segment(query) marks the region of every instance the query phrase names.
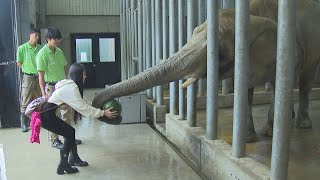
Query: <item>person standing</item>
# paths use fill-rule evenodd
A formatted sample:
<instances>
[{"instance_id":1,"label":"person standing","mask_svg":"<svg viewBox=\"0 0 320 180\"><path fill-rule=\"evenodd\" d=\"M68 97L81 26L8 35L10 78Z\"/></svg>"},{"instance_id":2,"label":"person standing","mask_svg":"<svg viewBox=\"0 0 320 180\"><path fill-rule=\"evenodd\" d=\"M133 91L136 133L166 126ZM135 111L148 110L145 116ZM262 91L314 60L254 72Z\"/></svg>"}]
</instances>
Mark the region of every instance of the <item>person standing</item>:
<instances>
[{"instance_id":1,"label":"person standing","mask_svg":"<svg viewBox=\"0 0 320 180\"><path fill-rule=\"evenodd\" d=\"M58 28L53 27L49 27L46 32L45 37L47 44L41 49L36 57L36 61L39 78L39 84L42 96L47 99L51 96L55 89L55 85L57 82L66 78L67 66L68 63L62 50L58 47L61 41L62 36ZM60 116L62 120L63 120L69 124L71 124L71 119L73 119L73 114L71 109L68 105L60 106L57 112L60 112ZM64 144L59 140L59 136L55 133L51 133L50 140L52 144L51 146L55 148L62 149Z\"/></svg>"},{"instance_id":2,"label":"person standing","mask_svg":"<svg viewBox=\"0 0 320 180\"><path fill-rule=\"evenodd\" d=\"M40 36L39 30L31 29L29 33L29 41L19 46L17 52L17 56L16 63L17 61L17 66L21 68L23 74L23 78L21 84L21 97L20 101L21 123L21 128L22 132L28 132L28 124L30 121L28 117L24 113L27 105L34 99L40 95L40 92L38 82L38 75L36 66L36 62L35 58L41 47L38 43Z\"/></svg>"}]
</instances>

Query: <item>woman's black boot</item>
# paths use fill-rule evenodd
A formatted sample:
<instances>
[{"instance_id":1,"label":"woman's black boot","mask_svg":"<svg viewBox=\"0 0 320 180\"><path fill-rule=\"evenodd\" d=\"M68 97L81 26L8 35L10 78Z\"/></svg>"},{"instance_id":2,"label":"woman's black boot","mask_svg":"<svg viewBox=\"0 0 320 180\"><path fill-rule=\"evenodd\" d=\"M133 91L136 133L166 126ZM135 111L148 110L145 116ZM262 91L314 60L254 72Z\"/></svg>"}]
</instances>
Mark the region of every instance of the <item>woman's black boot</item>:
<instances>
[{"instance_id":1,"label":"woman's black boot","mask_svg":"<svg viewBox=\"0 0 320 180\"><path fill-rule=\"evenodd\" d=\"M82 161L79 156L77 152L77 145L74 145L71 150L70 153L69 160L69 164L72 166L88 166L88 163L86 161Z\"/></svg>"},{"instance_id":2,"label":"woman's black boot","mask_svg":"<svg viewBox=\"0 0 320 180\"><path fill-rule=\"evenodd\" d=\"M57 174L61 175L62 173L63 175L65 171L66 173L70 174L75 173L80 171L76 168L71 167L69 163L68 162L68 154L70 153L66 153L62 150L60 150L60 162L57 169Z\"/></svg>"}]
</instances>

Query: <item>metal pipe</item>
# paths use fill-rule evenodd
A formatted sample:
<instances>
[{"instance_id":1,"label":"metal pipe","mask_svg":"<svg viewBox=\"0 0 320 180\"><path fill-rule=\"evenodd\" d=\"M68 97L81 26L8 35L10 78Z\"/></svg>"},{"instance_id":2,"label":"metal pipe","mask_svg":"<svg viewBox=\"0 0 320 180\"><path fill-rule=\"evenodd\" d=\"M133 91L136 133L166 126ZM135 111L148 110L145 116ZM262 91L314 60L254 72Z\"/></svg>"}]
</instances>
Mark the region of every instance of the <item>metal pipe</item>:
<instances>
[{"instance_id":1,"label":"metal pipe","mask_svg":"<svg viewBox=\"0 0 320 180\"><path fill-rule=\"evenodd\" d=\"M152 65L152 60L151 37L151 16L150 18L151 12L151 4L149 0L147 0L146 3L146 20L147 28L146 39L146 69L150 68ZM152 89L148 89L147 92L147 97L148 99L152 99Z\"/></svg>"},{"instance_id":2,"label":"metal pipe","mask_svg":"<svg viewBox=\"0 0 320 180\"><path fill-rule=\"evenodd\" d=\"M233 132L232 153L234 157L239 158L245 156L246 148L245 144L246 138L246 125L248 105L248 88L247 81L248 83L249 60L249 26L250 0L244 0L242 1L236 1L235 38L235 78L234 97Z\"/></svg>"},{"instance_id":3,"label":"metal pipe","mask_svg":"<svg viewBox=\"0 0 320 180\"><path fill-rule=\"evenodd\" d=\"M196 113L197 107L196 90L197 88L196 87L197 83L193 83L187 87L187 120L190 127L195 127L196 125ZM197 18L196 17L197 13L196 12L197 8L196 8L198 4L197 5L196 0L188 0L187 3L187 39L190 40L192 36L193 31L196 26L197 22Z\"/></svg>"},{"instance_id":4,"label":"metal pipe","mask_svg":"<svg viewBox=\"0 0 320 180\"><path fill-rule=\"evenodd\" d=\"M156 64L156 43L155 26L155 0L151 0L151 19L152 33L151 31L152 37L152 65L150 66L155 66ZM156 93L156 87L153 87L152 90L153 95L153 99L155 102L157 98Z\"/></svg>"},{"instance_id":5,"label":"metal pipe","mask_svg":"<svg viewBox=\"0 0 320 180\"><path fill-rule=\"evenodd\" d=\"M278 30L277 55L275 99L274 116L273 138L272 147L271 165L270 180L287 179L288 173L289 150L290 140L290 133L292 117L293 97L294 71L294 65L293 60L297 59L296 52L296 0L279 0L278 9Z\"/></svg>"},{"instance_id":6,"label":"metal pipe","mask_svg":"<svg viewBox=\"0 0 320 180\"><path fill-rule=\"evenodd\" d=\"M131 16L130 10L131 0L127 0L126 3L126 26L127 42L126 40L127 44L127 70L128 78L131 77L131 64L132 60L131 47Z\"/></svg>"},{"instance_id":7,"label":"metal pipe","mask_svg":"<svg viewBox=\"0 0 320 180\"><path fill-rule=\"evenodd\" d=\"M161 62L162 54L162 32L162 12L161 14L162 9L162 5L161 0L155 0L155 25L156 43L156 51L155 55L156 59L156 63L158 64ZM157 86L156 89L156 101L158 106L163 105L163 93L162 86Z\"/></svg>"},{"instance_id":8,"label":"metal pipe","mask_svg":"<svg viewBox=\"0 0 320 180\"><path fill-rule=\"evenodd\" d=\"M142 0L138 0L138 36L137 41L138 39L138 56L139 60L138 69L138 73L141 73L143 70L143 44L145 41L143 39L143 11Z\"/></svg>"},{"instance_id":9,"label":"metal pipe","mask_svg":"<svg viewBox=\"0 0 320 180\"><path fill-rule=\"evenodd\" d=\"M208 41L207 48L207 93L206 126L206 139L213 140L217 139L218 115L218 98L219 66L219 54L218 56L219 50L219 12L218 1L207 0L207 5L208 9L207 13L207 21L208 25L207 36L207 43Z\"/></svg>"},{"instance_id":10,"label":"metal pipe","mask_svg":"<svg viewBox=\"0 0 320 180\"><path fill-rule=\"evenodd\" d=\"M131 75L130 73L130 77L131 77L135 75L135 62L133 61L133 57L135 57L135 48L136 50L135 41L136 30L135 27L135 19L136 0L131 0L130 13L130 29L131 27L130 34L131 45L130 43L131 48L130 69Z\"/></svg>"},{"instance_id":11,"label":"metal pipe","mask_svg":"<svg viewBox=\"0 0 320 180\"><path fill-rule=\"evenodd\" d=\"M142 70L143 72L146 68L146 40L147 28L146 15L147 17L146 8L146 0L142 0L143 16L143 26L142 24L143 28L143 53L142 66Z\"/></svg>"},{"instance_id":12,"label":"metal pipe","mask_svg":"<svg viewBox=\"0 0 320 180\"><path fill-rule=\"evenodd\" d=\"M123 51L124 53L123 42L124 42L123 37L123 31L125 28L123 26L123 13L122 15L123 11L122 12L123 8L122 10L123 6L123 0L121 0L120 3L120 10L119 8L120 14L120 49L121 47L120 53L121 59L120 57L121 61L121 79L123 82L124 78L123 80L124 75L122 69L124 69L123 63L122 60L124 56L122 55L124 55Z\"/></svg>"},{"instance_id":13,"label":"metal pipe","mask_svg":"<svg viewBox=\"0 0 320 180\"><path fill-rule=\"evenodd\" d=\"M122 25L122 34L123 44L122 42L123 50L123 56L121 58L121 62L122 66L121 70L122 74L122 81L127 79L128 78L127 69L127 39L126 22L126 0L122 0L122 20L123 18Z\"/></svg>"},{"instance_id":14,"label":"metal pipe","mask_svg":"<svg viewBox=\"0 0 320 180\"><path fill-rule=\"evenodd\" d=\"M198 0L198 16L197 23L198 25L202 24L205 20L205 11L206 3L205 5L206 0ZM198 83L198 87L197 92L198 90L198 96L204 96L205 94L205 80L206 79L202 78L200 79L199 79Z\"/></svg>"},{"instance_id":15,"label":"metal pipe","mask_svg":"<svg viewBox=\"0 0 320 180\"><path fill-rule=\"evenodd\" d=\"M185 34L186 36L185 29L186 29L185 22L185 5L184 0L178 0L178 45L179 49L183 47L186 42L186 41ZM185 115L186 101L186 91L185 89L179 88L179 115L179 119L183 120L186 119ZM181 87L182 83L183 85L184 80L179 80L179 87Z\"/></svg>"},{"instance_id":16,"label":"metal pipe","mask_svg":"<svg viewBox=\"0 0 320 180\"><path fill-rule=\"evenodd\" d=\"M163 31L163 60L166 60L168 57L168 49L169 51L168 46L169 48L168 44L169 40L168 31L169 28L168 23L168 0L163 0L162 3L162 14L163 28L162 33Z\"/></svg>"},{"instance_id":17,"label":"metal pipe","mask_svg":"<svg viewBox=\"0 0 320 180\"><path fill-rule=\"evenodd\" d=\"M169 40L170 38L169 47L169 51L170 55L175 54L173 53L177 52L177 12L176 14L177 6L177 0L169 0ZM177 105L178 101L177 87L178 83L176 81L170 83L170 113L176 115L178 114L178 108L177 110L178 103Z\"/></svg>"}]
</instances>

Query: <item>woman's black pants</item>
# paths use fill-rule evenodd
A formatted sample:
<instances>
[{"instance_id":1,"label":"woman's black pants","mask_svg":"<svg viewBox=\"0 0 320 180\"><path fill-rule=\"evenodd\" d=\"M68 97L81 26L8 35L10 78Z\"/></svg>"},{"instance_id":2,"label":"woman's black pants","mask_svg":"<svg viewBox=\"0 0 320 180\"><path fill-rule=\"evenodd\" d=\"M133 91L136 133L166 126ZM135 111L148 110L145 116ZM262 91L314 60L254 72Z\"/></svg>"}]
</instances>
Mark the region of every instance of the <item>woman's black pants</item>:
<instances>
[{"instance_id":1,"label":"woman's black pants","mask_svg":"<svg viewBox=\"0 0 320 180\"><path fill-rule=\"evenodd\" d=\"M63 150L64 152L69 153L71 149L75 144L75 129L70 125L65 122L61 119L56 116L56 110L58 106L55 104L51 103L47 103L42 106L41 110L46 112L41 113L41 115L42 127L52 132L60 135L64 137L65 139Z\"/></svg>"}]
</instances>

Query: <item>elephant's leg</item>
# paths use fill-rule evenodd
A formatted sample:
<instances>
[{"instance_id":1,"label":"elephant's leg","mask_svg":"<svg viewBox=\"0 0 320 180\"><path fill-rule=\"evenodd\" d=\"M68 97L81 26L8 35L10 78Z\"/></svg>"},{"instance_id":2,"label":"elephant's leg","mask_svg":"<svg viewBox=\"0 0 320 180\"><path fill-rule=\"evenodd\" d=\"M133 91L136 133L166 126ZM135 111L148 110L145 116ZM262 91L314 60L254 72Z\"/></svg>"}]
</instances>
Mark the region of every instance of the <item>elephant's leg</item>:
<instances>
[{"instance_id":1,"label":"elephant's leg","mask_svg":"<svg viewBox=\"0 0 320 180\"><path fill-rule=\"evenodd\" d=\"M248 91L248 102L247 119L247 137L246 142L255 142L257 140L257 136L254 126L252 114L252 104L253 98L254 88L249 88Z\"/></svg>"},{"instance_id":2,"label":"elephant's leg","mask_svg":"<svg viewBox=\"0 0 320 180\"><path fill-rule=\"evenodd\" d=\"M274 115L274 111L275 95L275 90L273 87L273 92L272 92L270 100L270 104L268 114L268 119L266 124L263 128L262 130L262 134L266 136L272 137L273 133L273 129ZM296 117L295 116L294 108L292 105L292 118Z\"/></svg>"},{"instance_id":3,"label":"elephant's leg","mask_svg":"<svg viewBox=\"0 0 320 180\"><path fill-rule=\"evenodd\" d=\"M262 133L263 135L271 137L273 133L273 128L274 112L274 101L275 97L274 99L275 94L274 89L273 87L273 92L271 93L270 104L268 114L268 118L267 122L264 127L263 126Z\"/></svg>"},{"instance_id":4,"label":"elephant's leg","mask_svg":"<svg viewBox=\"0 0 320 180\"><path fill-rule=\"evenodd\" d=\"M312 127L312 123L309 116L308 112L309 98L308 96L311 89L310 84L310 83L302 80L304 80L303 78L300 82L299 87L299 99L298 116L296 122L296 127L299 128L310 128Z\"/></svg>"}]
</instances>

